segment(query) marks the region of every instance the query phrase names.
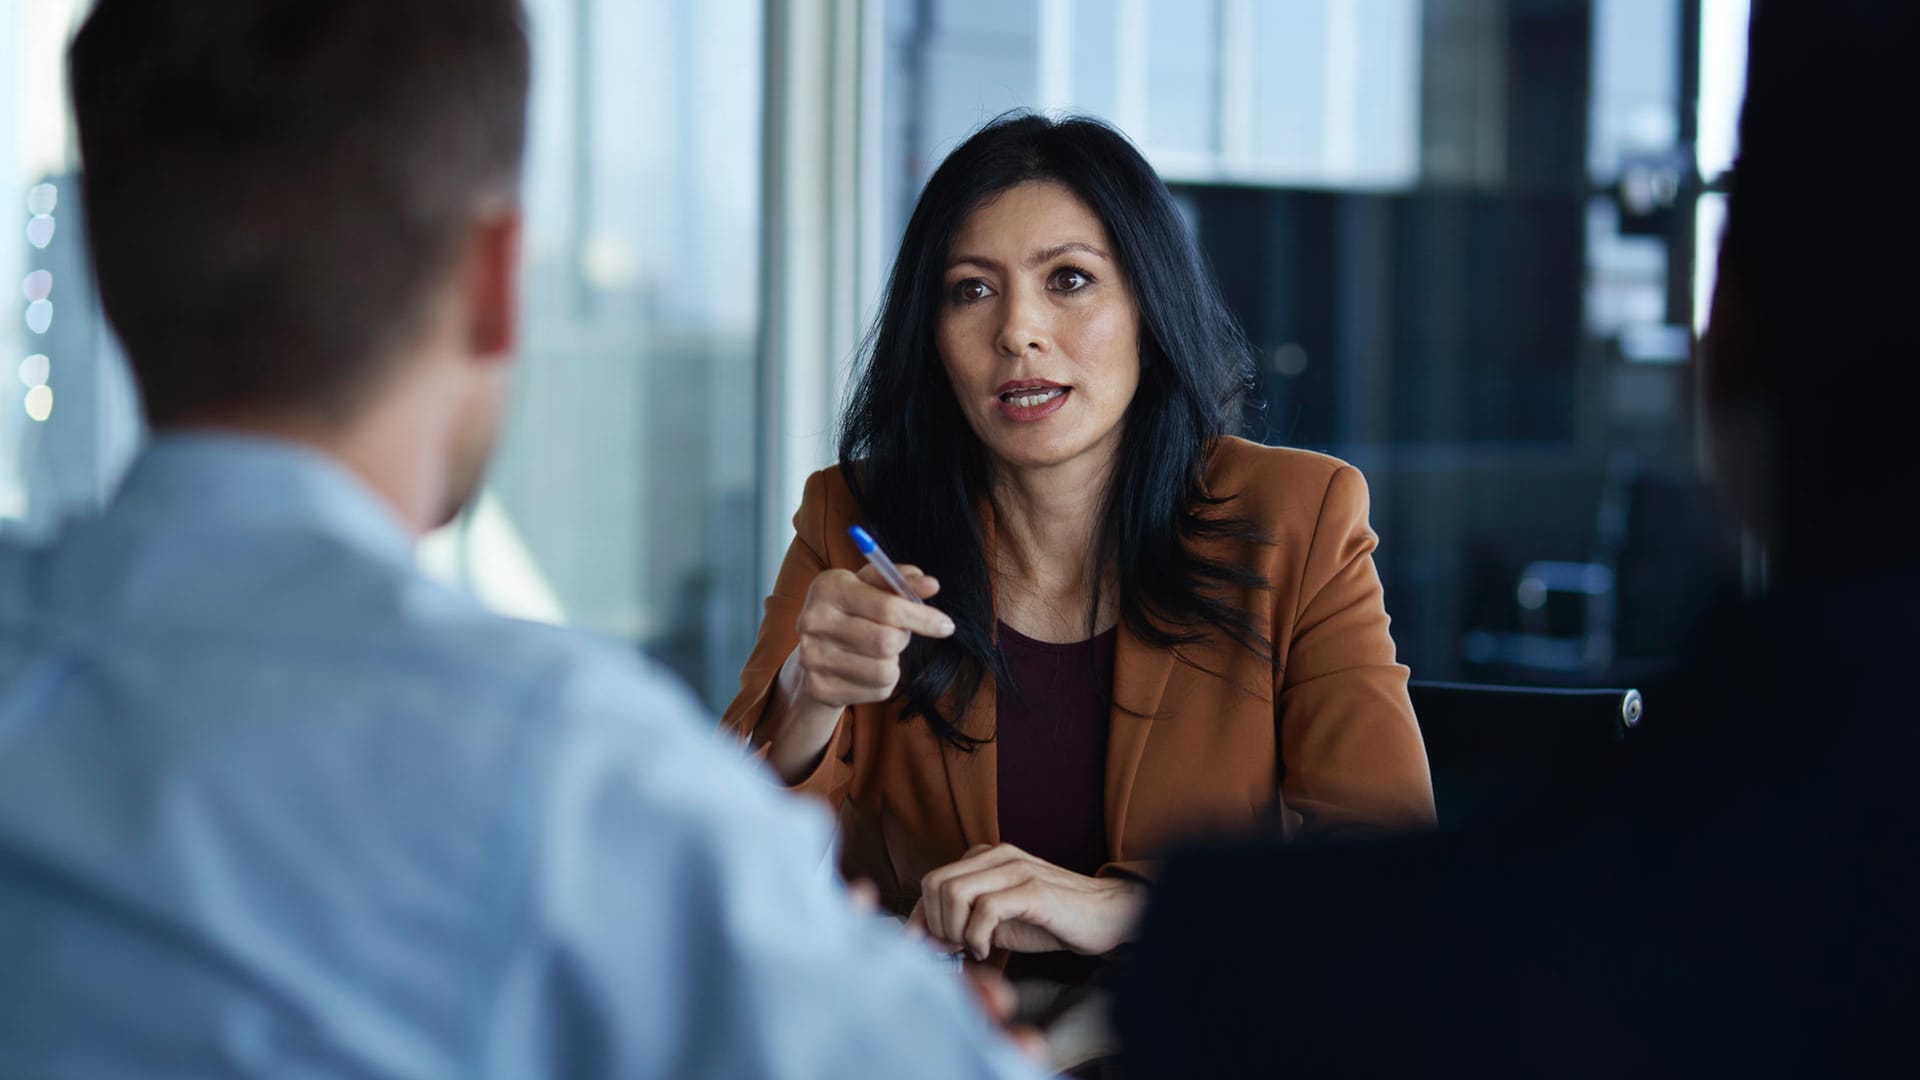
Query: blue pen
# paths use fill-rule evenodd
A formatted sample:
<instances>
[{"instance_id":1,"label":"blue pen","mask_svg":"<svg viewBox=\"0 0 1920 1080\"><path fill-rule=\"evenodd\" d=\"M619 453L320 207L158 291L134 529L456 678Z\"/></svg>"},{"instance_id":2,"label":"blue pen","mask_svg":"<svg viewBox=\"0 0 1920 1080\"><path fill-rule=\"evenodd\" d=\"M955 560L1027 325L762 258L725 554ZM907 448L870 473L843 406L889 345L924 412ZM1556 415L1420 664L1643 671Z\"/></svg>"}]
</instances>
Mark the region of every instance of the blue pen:
<instances>
[{"instance_id":1,"label":"blue pen","mask_svg":"<svg viewBox=\"0 0 1920 1080\"><path fill-rule=\"evenodd\" d=\"M887 582L900 596L917 604L924 604L924 600L912 589L897 567L867 531L856 525L849 528L848 532L861 554L876 567Z\"/></svg>"}]
</instances>

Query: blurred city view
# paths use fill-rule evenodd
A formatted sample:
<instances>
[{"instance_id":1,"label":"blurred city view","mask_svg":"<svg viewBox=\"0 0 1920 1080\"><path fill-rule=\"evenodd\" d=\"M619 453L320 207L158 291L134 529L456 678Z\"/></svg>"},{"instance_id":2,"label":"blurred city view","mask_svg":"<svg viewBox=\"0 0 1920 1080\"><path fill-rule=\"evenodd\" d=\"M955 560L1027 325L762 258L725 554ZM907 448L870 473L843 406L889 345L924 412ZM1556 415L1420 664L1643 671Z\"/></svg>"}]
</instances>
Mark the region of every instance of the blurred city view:
<instances>
[{"instance_id":1,"label":"blurred city view","mask_svg":"<svg viewBox=\"0 0 1920 1080\"><path fill-rule=\"evenodd\" d=\"M1249 437L1332 452L1362 467L1372 486L1381 571L1402 659L1423 677L1576 684L1627 683L1675 653L1700 603L1743 573L1740 542L1723 527L1703 483L1692 343L1703 319L1744 61L1746 0L762 0L530 0L537 77L527 183L524 347L513 421L482 502L424 548L425 564L507 612L571 624L635 644L671 664L717 709L737 684L786 514L768 494L768 462L792 450L770 434L769 394L785 386L765 311L779 275L805 272L768 248L785 179L769 154L767 117L788 90L770 31L830 11L857 35L852 131L876 182L808 228L866 242L887 259L927 173L971 128L1009 108L1083 112L1109 120L1136 139L1172 187L1264 364L1245 411ZM0 522L0 528L37 533L106 499L142 437L133 389L89 288L60 55L84 0L0 0ZM843 321L870 315L876 297L862 294Z\"/></svg>"}]
</instances>

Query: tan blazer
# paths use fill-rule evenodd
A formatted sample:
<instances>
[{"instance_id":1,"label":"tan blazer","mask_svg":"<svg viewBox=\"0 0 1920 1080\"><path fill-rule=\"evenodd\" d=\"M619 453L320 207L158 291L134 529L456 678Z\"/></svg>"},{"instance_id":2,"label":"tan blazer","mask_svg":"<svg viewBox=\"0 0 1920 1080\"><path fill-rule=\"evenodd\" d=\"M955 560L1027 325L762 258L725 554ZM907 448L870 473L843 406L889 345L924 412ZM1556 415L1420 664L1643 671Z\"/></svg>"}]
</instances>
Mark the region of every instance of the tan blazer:
<instances>
[{"instance_id":1,"label":"tan blazer","mask_svg":"<svg viewBox=\"0 0 1920 1080\"><path fill-rule=\"evenodd\" d=\"M1259 524L1274 545L1239 544L1209 553L1253 565L1273 586L1237 597L1276 647L1272 666L1237 645L1212 639L1188 649L1190 665L1118 628L1104 810L1111 871L1145 875L1167 846L1199 830L1249 827L1275 809L1293 834L1424 828L1435 819L1428 767L1371 557L1377 539L1367 523L1367 485L1357 470L1328 456L1226 439L1217 448L1206 479L1215 495L1238 494L1226 510ZM996 747L990 742L971 753L950 748L918 721L901 723L899 701L853 707L842 717L818 768L794 787L824 799L841 815L844 872L875 881L891 910L909 910L925 873L961 856L972 845L998 843ZM725 724L744 738L752 735L780 669L797 643L795 624L812 578L827 568L864 565L845 530L858 521L856 505L837 468L816 472L807 483L790 546ZM995 705L990 676L965 717L964 731L985 736L995 727ZM989 509L984 525L990 554L994 531ZM912 562L911 545L903 543L895 557Z\"/></svg>"}]
</instances>

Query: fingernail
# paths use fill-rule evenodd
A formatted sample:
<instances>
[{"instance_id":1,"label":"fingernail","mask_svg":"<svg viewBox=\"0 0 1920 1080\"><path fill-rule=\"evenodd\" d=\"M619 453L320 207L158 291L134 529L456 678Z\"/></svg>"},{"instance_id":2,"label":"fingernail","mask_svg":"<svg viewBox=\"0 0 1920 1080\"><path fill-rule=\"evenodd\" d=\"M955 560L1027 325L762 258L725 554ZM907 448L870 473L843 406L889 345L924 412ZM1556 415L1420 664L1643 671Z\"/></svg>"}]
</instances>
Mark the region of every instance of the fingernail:
<instances>
[{"instance_id":1,"label":"fingernail","mask_svg":"<svg viewBox=\"0 0 1920 1080\"><path fill-rule=\"evenodd\" d=\"M943 619L938 625L943 636L951 636L956 630L955 624L949 619Z\"/></svg>"}]
</instances>

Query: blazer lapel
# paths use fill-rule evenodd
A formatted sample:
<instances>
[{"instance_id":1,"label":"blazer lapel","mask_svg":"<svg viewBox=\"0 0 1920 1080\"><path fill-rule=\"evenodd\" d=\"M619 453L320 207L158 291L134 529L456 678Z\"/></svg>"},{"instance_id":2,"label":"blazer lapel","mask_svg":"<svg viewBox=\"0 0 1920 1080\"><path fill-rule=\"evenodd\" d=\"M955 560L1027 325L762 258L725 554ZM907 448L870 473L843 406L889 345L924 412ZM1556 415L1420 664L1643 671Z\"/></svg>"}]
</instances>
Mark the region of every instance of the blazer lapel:
<instances>
[{"instance_id":1,"label":"blazer lapel","mask_svg":"<svg viewBox=\"0 0 1920 1080\"><path fill-rule=\"evenodd\" d=\"M1115 646L1113 694L1105 784L1106 837L1111 858L1118 860L1126 858L1122 845L1124 826L1138 769L1175 660L1172 650L1157 648L1138 640L1122 622L1119 626Z\"/></svg>"}]
</instances>

